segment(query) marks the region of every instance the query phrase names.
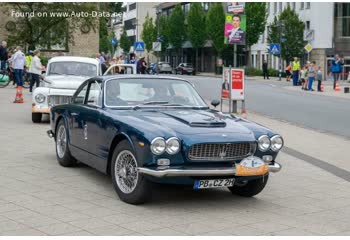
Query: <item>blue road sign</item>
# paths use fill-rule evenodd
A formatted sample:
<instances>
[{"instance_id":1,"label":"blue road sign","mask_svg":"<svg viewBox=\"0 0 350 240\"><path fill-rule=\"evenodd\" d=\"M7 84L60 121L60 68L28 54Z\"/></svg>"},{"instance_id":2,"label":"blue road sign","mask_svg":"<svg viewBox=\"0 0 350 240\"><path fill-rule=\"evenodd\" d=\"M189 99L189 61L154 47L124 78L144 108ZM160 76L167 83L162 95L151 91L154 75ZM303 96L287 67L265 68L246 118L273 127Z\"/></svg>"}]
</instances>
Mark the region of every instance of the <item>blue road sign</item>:
<instances>
[{"instance_id":1,"label":"blue road sign","mask_svg":"<svg viewBox=\"0 0 350 240\"><path fill-rule=\"evenodd\" d=\"M134 50L137 52L144 52L145 46L144 47L144 42L135 42L134 46Z\"/></svg>"},{"instance_id":2,"label":"blue road sign","mask_svg":"<svg viewBox=\"0 0 350 240\"><path fill-rule=\"evenodd\" d=\"M113 46L117 44L117 39L115 38L113 38L110 40L111 44L112 46L113 44Z\"/></svg>"},{"instance_id":3,"label":"blue road sign","mask_svg":"<svg viewBox=\"0 0 350 240\"><path fill-rule=\"evenodd\" d=\"M285 38L281 38L282 43L283 42L286 42L288 40Z\"/></svg>"},{"instance_id":4,"label":"blue road sign","mask_svg":"<svg viewBox=\"0 0 350 240\"><path fill-rule=\"evenodd\" d=\"M270 54L274 54L275 55L280 54L280 44L270 44Z\"/></svg>"}]
</instances>

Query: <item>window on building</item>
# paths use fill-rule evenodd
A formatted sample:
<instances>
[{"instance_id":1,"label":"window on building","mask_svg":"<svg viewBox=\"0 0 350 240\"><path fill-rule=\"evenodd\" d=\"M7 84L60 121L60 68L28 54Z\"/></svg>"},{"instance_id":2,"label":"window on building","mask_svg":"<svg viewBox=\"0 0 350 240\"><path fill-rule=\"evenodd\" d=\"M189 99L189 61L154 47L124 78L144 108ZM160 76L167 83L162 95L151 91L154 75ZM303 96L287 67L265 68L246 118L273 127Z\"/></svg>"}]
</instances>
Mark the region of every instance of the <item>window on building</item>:
<instances>
[{"instance_id":1,"label":"window on building","mask_svg":"<svg viewBox=\"0 0 350 240\"><path fill-rule=\"evenodd\" d=\"M190 9L190 3L187 3L183 5L183 9L185 17L187 15Z\"/></svg>"},{"instance_id":2,"label":"window on building","mask_svg":"<svg viewBox=\"0 0 350 240\"><path fill-rule=\"evenodd\" d=\"M341 15L342 21L342 36L345 37L350 37L350 3L342 3L342 11Z\"/></svg>"},{"instance_id":3,"label":"window on building","mask_svg":"<svg viewBox=\"0 0 350 240\"><path fill-rule=\"evenodd\" d=\"M306 30L310 30L310 21L306 21L305 28Z\"/></svg>"},{"instance_id":4,"label":"window on building","mask_svg":"<svg viewBox=\"0 0 350 240\"><path fill-rule=\"evenodd\" d=\"M292 9L295 10L296 8L296 3L294 2L292 2Z\"/></svg>"},{"instance_id":5,"label":"window on building","mask_svg":"<svg viewBox=\"0 0 350 240\"><path fill-rule=\"evenodd\" d=\"M129 7L129 11L135 10L136 8L136 3L132 3L134 4L130 4Z\"/></svg>"},{"instance_id":6,"label":"window on building","mask_svg":"<svg viewBox=\"0 0 350 240\"><path fill-rule=\"evenodd\" d=\"M306 2L306 9L310 9L311 7L311 3L310 2Z\"/></svg>"},{"instance_id":7,"label":"window on building","mask_svg":"<svg viewBox=\"0 0 350 240\"><path fill-rule=\"evenodd\" d=\"M303 10L304 8L304 2L300 2L300 10Z\"/></svg>"},{"instance_id":8,"label":"window on building","mask_svg":"<svg viewBox=\"0 0 350 240\"><path fill-rule=\"evenodd\" d=\"M209 3L207 2L202 2L202 6L204 11L207 12L209 9Z\"/></svg>"},{"instance_id":9,"label":"window on building","mask_svg":"<svg viewBox=\"0 0 350 240\"><path fill-rule=\"evenodd\" d=\"M252 64L255 68L254 58L254 54L252 54L251 57Z\"/></svg>"},{"instance_id":10,"label":"window on building","mask_svg":"<svg viewBox=\"0 0 350 240\"><path fill-rule=\"evenodd\" d=\"M127 30L135 29L135 27L133 23L134 23L136 19L134 18L135 19L131 19L124 21L124 25L126 31Z\"/></svg>"},{"instance_id":11,"label":"window on building","mask_svg":"<svg viewBox=\"0 0 350 240\"><path fill-rule=\"evenodd\" d=\"M283 9L283 7L282 2L279 2L279 12L281 13Z\"/></svg>"}]
</instances>

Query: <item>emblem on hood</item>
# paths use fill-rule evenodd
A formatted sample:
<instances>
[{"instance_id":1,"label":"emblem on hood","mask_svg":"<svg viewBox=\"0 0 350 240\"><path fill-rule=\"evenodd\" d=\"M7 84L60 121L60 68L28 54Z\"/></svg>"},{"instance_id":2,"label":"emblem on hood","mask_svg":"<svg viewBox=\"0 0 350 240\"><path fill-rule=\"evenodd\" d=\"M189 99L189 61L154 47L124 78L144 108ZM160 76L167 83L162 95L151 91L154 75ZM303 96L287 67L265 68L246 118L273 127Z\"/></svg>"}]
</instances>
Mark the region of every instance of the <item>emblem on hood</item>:
<instances>
[{"instance_id":1,"label":"emblem on hood","mask_svg":"<svg viewBox=\"0 0 350 240\"><path fill-rule=\"evenodd\" d=\"M227 145L222 145L220 148L219 153L219 157L222 158L226 157Z\"/></svg>"}]
</instances>

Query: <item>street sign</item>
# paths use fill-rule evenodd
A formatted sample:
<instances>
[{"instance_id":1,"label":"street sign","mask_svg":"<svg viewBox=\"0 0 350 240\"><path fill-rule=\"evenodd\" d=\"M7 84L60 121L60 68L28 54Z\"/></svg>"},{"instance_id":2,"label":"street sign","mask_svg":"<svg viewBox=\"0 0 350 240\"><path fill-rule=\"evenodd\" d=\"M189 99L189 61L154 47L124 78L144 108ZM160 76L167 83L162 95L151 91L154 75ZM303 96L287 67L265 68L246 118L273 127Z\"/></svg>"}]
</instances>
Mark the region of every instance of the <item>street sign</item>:
<instances>
[{"instance_id":1,"label":"street sign","mask_svg":"<svg viewBox=\"0 0 350 240\"><path fill-rule=\"evenodd\" d=\"M153 42L153 43L152 47L153 51L157 51L157 52L161 51L161 42Z\"/></svg>"},{"instance_id":2,"label":"street sign","mask_svg":"<svg viewBox=\"0 0 350 240\"><path fill-rule=\"evenodd\" d=\"M144 52L145 46L144 47L144 42L135 42L134 47L135 51L138 52Z\"/></svg>"},{"instance_id":3,"label":"street sign","mask_svg":"<svg viewBox=\"0 0 350 240\"><path fill-rule=\"evenodd\" d=\"M270 54L272 54L276 55L280 54L280 44L270 44Z\"/></svg>"},{"instance_id":4,"label":"street sign","mask_svg":"<svg viewBox=\"0 0 350 240\"><path fill-rule=\"evenodd\" d=\"M110 40L111 44L111 45L115 46L117 43L117 39L115 38L113 38Z\"/></svg>"},{"instance_id":5,"label":"street sign","mask_svg":"<svg viewBox=\"0 0 350 240\"><path fill-rule=\"evenodd\" d=\"M308 53L312 51L313 48L311 44L309 42L304 48Z\"/></svg>"}]
</instances>

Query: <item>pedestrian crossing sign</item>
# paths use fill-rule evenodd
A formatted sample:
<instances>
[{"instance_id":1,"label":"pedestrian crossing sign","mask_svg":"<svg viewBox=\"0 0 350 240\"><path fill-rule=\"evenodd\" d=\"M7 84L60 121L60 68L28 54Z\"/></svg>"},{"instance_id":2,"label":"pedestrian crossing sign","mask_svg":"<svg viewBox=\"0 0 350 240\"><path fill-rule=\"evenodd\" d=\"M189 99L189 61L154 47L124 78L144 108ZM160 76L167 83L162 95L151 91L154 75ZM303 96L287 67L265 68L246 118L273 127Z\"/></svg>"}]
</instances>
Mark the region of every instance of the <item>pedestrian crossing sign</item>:
<instances>
[{"instance_id":1,"label":"pedestrian crossing sign","mask_svg":"<svg viewBox=\"0 0 350 240\"><path fill-rule=\"evenodd\" d=\"M274 43L270 44L270 54L274 54L275 55L280 54L280 44L272 44Z\"/></svg>"},{"instance_id":2,"label":"pedestrian crossing sign","mask_svg":"<svg viewBox=\"0 0 350 240\"><path fill-rule=\"evenodd\" d=\"M134 50L137 52L144 52L145 46L144 47L144 42L135 42L134 46Z\"/></svg>"}]
</instances>

